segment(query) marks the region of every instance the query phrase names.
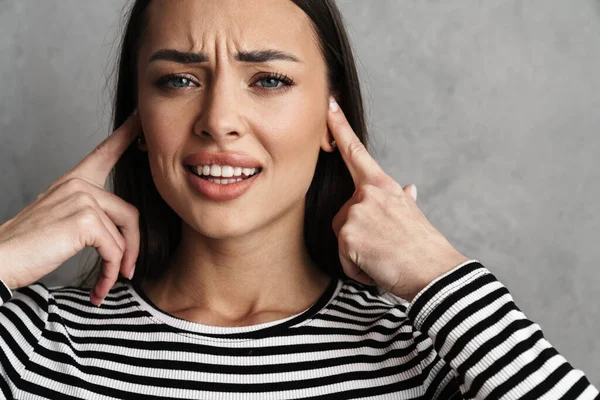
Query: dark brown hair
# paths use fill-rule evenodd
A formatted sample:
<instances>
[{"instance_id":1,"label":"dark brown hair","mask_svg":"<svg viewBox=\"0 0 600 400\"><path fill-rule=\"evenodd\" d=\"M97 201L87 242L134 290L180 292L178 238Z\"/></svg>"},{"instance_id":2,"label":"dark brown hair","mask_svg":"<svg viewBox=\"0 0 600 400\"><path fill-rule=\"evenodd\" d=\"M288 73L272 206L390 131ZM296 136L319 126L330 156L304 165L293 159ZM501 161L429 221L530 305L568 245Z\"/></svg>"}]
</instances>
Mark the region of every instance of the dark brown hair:
<instances>
[{"instance_id":1,"label":"dark brown hair","mask_svg":"<svg viewBox=\"0 0 600 400\"><path fill-rule=\"evenodd\" d=\"M179 244L181 233L181 218L170 208L157 191L151 175L147 153L139 151L134 142L121 157L111 174L113 192L140 211L140 251L133 280L138 283L145 279L158 279L168 264L169 259ZM339 152L328 153L321 150L313 179L306 196L304 228L304 240L310 256L318 267L331 276L348 279L342 269L338 253L338 242L332 228L333 217L356 190L351 176ZM312 27L319 40L320 49L326 65L329 92L334 93L351 126L364 145L368 148L368 139L361 92L355 61L341 14L334 0L291 0L312 19ZM127 20L121 41L119 59L116 65L116 89L113 106L113 129L117 129L135 109L137 102L137 55L146 24L145 11L151 0L135 0L124 16ZM91 268L80 276L79 286L91 287L102 267L102 260L98 255Z\"/></svg>"}]
</instances>

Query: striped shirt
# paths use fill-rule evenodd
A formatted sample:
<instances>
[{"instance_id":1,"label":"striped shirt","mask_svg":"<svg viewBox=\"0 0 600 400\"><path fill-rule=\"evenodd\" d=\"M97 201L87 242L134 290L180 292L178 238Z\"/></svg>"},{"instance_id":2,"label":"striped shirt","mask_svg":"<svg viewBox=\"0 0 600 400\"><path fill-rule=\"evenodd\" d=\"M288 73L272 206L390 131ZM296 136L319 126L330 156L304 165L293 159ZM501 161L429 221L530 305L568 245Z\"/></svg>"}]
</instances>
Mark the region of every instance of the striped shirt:
<instances>
[{"instance_id":1,"label":"striped shirt","mask_svg":"<svg viewBox=\"0 0 600 400\"><path fill-rule=\"evenodd\" d=\"M39 281L12 292L0 283L0 395L4 398L31 399L287 399L291 398L380 399L517 399L594 399L599 393L580 370L574 369L544 337L539 326L528 319L515 304L506 287L477 260L469 260L433 281L410 302L387 293L383 294L354 281L335 279L319 299L305 311L287 318L257 325L238 327L215 327L188 321L163 312L147 298L138 285L122 278L115 284L99 308L89 302L89 291L72 286L48 287Z\"/></svg>"}]
</instances>

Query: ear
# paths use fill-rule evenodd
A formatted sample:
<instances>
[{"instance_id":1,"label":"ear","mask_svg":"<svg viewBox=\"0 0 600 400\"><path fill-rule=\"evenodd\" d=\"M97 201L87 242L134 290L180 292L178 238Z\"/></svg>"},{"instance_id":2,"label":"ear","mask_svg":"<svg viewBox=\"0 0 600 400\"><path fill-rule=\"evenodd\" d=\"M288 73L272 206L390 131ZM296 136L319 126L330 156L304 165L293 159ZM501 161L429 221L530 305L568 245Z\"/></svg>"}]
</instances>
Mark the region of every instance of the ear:
<instances>
[{"instance_id":1,"label":"ear","mask_svg":"<svg viewBox=\"0 0 600 400\"><path fill-rule=\"evenodd\" d=\"M320 147L326 152L334 152L336 149L336 147L332 146L331 143L334 139L328 127L325 127L325 131L323 135L322 136L320 143Z\"/></svg>"},{"instance_id":2,"label":"ear","mask_svg":"<svg viewBox=\"0 0 600 400\"><path fill-rule=\"evenodd\" d=\"M334 139L334 138L326 122L323 134L321 138L321 147L324 151L328 152L332 152L336 151L336 147L332 146L331 143ZM339 96L337 90L331 93L339 104L340 104L339 100ZM327 98L326 108L327 106L326 112L328 112L329 102Z\"/></svg>"},{"instance_id":3,"label":"ear","mask_svg":"<svg viewBox=\"0 0 600 400\"><path fill-rule=\"evenodd\" d=\"M147 146L143 132L140 132L139 136L135 139L136 141L137 147L140 151L145 152L149 151L148 150Z\"/></svg>"}]
</instances>

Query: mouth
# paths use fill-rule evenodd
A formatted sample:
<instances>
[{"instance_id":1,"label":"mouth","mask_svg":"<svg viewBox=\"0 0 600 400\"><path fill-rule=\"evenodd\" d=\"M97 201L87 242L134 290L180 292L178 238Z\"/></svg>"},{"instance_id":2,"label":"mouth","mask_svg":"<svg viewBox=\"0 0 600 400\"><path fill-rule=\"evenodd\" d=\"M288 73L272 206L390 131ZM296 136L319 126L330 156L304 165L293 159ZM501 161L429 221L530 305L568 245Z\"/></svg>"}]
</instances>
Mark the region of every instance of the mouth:
<instances>
[{"instance_id":1,"label":"mouth","mask_svg":"<svg viewBox=\"0 0 600 400\"><path fill-rule=\"evenodd\" d=\"M224 166L215 165L209 166L200 166L184 165L194 175L202 179L210 182L224 185L225 184L230 184L240 182L259 174L262 170L262 168L247 168Z\"/></svg>"},{"instance_id":2,"label":"mouth","mask_svg":"<svg viewBox=\"0 0 600 400\"><path fill-rule=\"evenodd\" d=\"M233 200L241 196L248 191L260 178L262 168L245 168L226 166L221 166L217 164L203 166L197 166L185 165L186 175L191 186L194 189L206 199L214 201L228 201Z\"/></svg>"}]
</instances>

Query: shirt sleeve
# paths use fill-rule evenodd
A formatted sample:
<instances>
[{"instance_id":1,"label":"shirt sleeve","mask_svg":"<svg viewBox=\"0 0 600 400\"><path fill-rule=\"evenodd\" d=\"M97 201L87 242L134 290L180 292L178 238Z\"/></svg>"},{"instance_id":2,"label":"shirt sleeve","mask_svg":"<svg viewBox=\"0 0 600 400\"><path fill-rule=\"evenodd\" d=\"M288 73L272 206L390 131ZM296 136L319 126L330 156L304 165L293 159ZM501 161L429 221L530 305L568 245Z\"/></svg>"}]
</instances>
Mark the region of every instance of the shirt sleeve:
<instances>
[{"instance_id":1,"label":"shirt sleeve","mask_svg":"<svg viewBox=\"0 0 600 400\"><path fill-rule=\"evenodd\" d=\"M43 283L38 282L11 292L1 280L0 283L0 399L10 399L15 397L16 385L40 339L45 328L48 318L49 290Z\"/></svg>"},{"instance_id":2,"label":"shirt sleeve","mask_svg":"<svg viewBox=\"0 0 600 400\"><path fill-rule=\"evenodd\" d=\"M537 398L554 399L594 399L600 393L589 381L582 371L573 368L544 337L540 326L528 319L515 304L507 288L488 270L476 260L469 260L436 279L418 293L408 307L407 312L416 329L430 337L437 353L428 367L428 375L425 380L427 393L435 394L434 398L445 399L454 392L454 398L495 399ZM458 397L457 388L464 397Z\"/></svg>"},{"instance_id":3,"label":"shirt sleeve","mask_svg":"<svg viewBox=\"0 0 600 400\"><path fill-rule=\"evenodd\" d=\"M5 281L0 280L0 306L9 300L12 296L12 292L4 282Z\"/></svg>"}]
</instances>

